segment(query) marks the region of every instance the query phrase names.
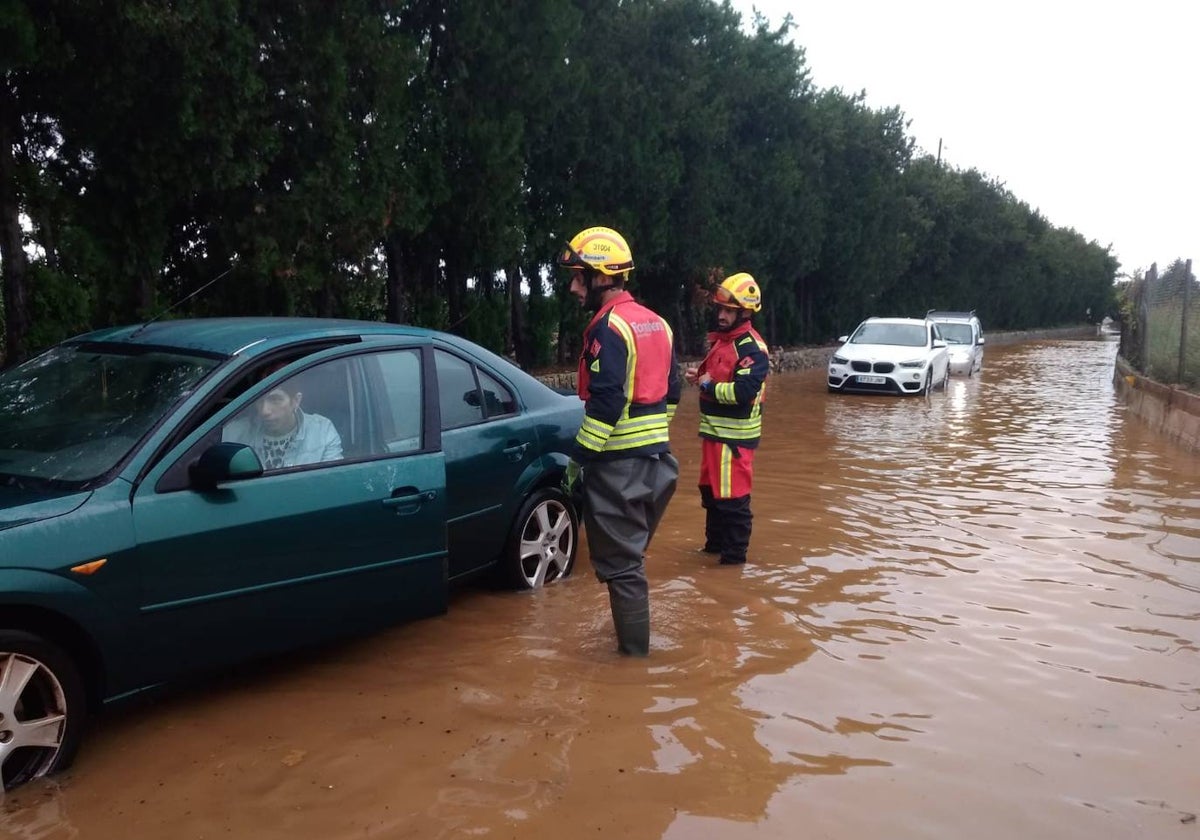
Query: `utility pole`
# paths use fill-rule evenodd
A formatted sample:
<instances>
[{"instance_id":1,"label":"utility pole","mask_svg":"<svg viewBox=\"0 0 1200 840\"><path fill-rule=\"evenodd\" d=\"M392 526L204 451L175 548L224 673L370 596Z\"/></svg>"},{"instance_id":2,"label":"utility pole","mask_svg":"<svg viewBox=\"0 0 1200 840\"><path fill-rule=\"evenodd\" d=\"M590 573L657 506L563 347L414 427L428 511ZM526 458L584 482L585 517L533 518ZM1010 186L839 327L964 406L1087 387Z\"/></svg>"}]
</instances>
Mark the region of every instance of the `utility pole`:
<instances>
[{"instance_id":1,"label":"utility pole","mask_svg":"<svg viewBox=\"0 0 1200 840\"><path fill-rule=\"evenodd\" d=\"M942 138L939 138L938 144L937 159L937 163L940 167L941 154L942 150Z\"/></svg>"},{"instance_id":2,"label":"utility pole","mask_svg":"<svg viewBox=\"0 0 1200 840\"><path fill-rule=\"evenodd\" d=\"M1192 281L1192 261L1188 258L1184 271L1182 297L1182 304L1181 327L1176 382L1183 383L1186 370L1187 351L1188 319Z\"/></svg>"}]
</instances>

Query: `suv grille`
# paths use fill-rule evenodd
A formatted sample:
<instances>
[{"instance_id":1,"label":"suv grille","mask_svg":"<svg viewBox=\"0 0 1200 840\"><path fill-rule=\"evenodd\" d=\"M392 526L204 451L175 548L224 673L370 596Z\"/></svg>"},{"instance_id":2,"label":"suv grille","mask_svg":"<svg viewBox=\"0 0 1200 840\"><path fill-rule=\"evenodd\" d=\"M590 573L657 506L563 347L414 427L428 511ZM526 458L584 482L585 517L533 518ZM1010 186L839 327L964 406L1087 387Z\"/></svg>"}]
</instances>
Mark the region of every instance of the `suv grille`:
<instances>
[{"instance_id":1,"label":"suv grille","mask_svg":"<svg viewBox=\"0 0 1200 840\"><path fill-rule=\"evenodd\" d=\"M851 366L854 371L860 373L867 373L872 372L872 366L870 362L856 360L852 362ZM875 373L891 373L895 367L894 363L888 362L880 362L874 364L873 369Z\"/></svg>"}]
</instances>

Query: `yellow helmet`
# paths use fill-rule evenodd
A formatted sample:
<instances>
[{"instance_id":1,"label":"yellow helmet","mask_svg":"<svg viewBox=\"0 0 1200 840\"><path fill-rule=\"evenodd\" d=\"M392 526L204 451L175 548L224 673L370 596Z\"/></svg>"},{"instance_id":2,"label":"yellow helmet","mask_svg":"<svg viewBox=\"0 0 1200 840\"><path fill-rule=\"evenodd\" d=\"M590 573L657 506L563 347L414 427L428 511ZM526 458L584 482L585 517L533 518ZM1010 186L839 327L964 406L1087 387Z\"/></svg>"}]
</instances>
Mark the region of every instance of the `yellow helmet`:
<instances>
[{"instance_id":1,"label":"yellow helmet","mask_svg":"<svg viewBox=\"0 0 1200 840\"><path fill-rule=\"evenodd\" d=\"M569 268L593 269L609 276L625 273L634 268L632 253L624 237L616 231L607 227L591 227L577 233L560 255L557 261L559 266Z\"/></svg>"},{"instance_id":2,"label":"yellow helmet","mask_svg":"<svg viewBox=\"0 0 1200 840\"><path fill-rule=\"evenodd\" d=\"M734 309L744 309L755 313L760 311L762 307L761 298L761 291L757 282L749 273L741 272L730 276L724 280L714 292L712 298L712 303L717 306Z\"/></svg>"}]
</instances>

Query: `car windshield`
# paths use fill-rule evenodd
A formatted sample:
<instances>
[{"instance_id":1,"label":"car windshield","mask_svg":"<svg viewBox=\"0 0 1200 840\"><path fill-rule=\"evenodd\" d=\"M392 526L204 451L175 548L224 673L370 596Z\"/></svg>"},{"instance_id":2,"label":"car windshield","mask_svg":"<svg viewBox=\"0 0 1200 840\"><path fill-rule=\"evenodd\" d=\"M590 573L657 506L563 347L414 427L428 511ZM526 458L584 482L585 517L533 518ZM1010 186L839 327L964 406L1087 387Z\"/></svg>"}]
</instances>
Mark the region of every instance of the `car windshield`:
<instances>
[{"instance_id":1,"label":"car windshield","mask_svg":"<svg viewBox=\"0 0 1200 840\"><path fill-rule=\"evenodd\" d=\"M922 347L926 346L926 327L922 324L902 324L869 322L861 325L849 339L850 343L863 344L888 345Z\"/></svg>"},{"instance_id":2,"label":"car windshield","mask_svg":"<svg viewBox=\"0 0 1200 840\"><path fill-rule=\"evenodd\" d=\"M970 345L973 341L973 336L972 329L970 324L941 322L938 326L941 336L950 344L963 344Z\"/></svg>"},{"instance_id":3,"label":"car windshield","mask_svg":"<svg viewBox=\"0 0 1200 840\"><path fill-rule=\"evenodd\" d=\"M32 479L71 483L85 483L110 471L161 417L219 363L220 359L154 348L80 344L59 346L0 375L0 484Z\"/></svg>"}]
</instances>

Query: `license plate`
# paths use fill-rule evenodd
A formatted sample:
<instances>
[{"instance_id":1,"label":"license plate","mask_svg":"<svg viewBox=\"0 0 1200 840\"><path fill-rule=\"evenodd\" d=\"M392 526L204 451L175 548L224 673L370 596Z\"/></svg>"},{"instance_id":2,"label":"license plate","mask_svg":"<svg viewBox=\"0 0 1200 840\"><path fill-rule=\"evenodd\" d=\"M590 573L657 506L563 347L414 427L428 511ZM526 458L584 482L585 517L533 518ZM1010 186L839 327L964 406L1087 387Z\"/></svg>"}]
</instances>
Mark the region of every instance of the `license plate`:
<instances>
[{"instance_id":1,"label":"license plate","mask_svg":"<svg viewBox=\"0 0 1200 840\"><path fill-rule=\"evenodd\" d=\"M886 383L886 377L870 375L857 375L857 382L860 384L865 384L882 385Z\"/></svg>"}]
</instances>

